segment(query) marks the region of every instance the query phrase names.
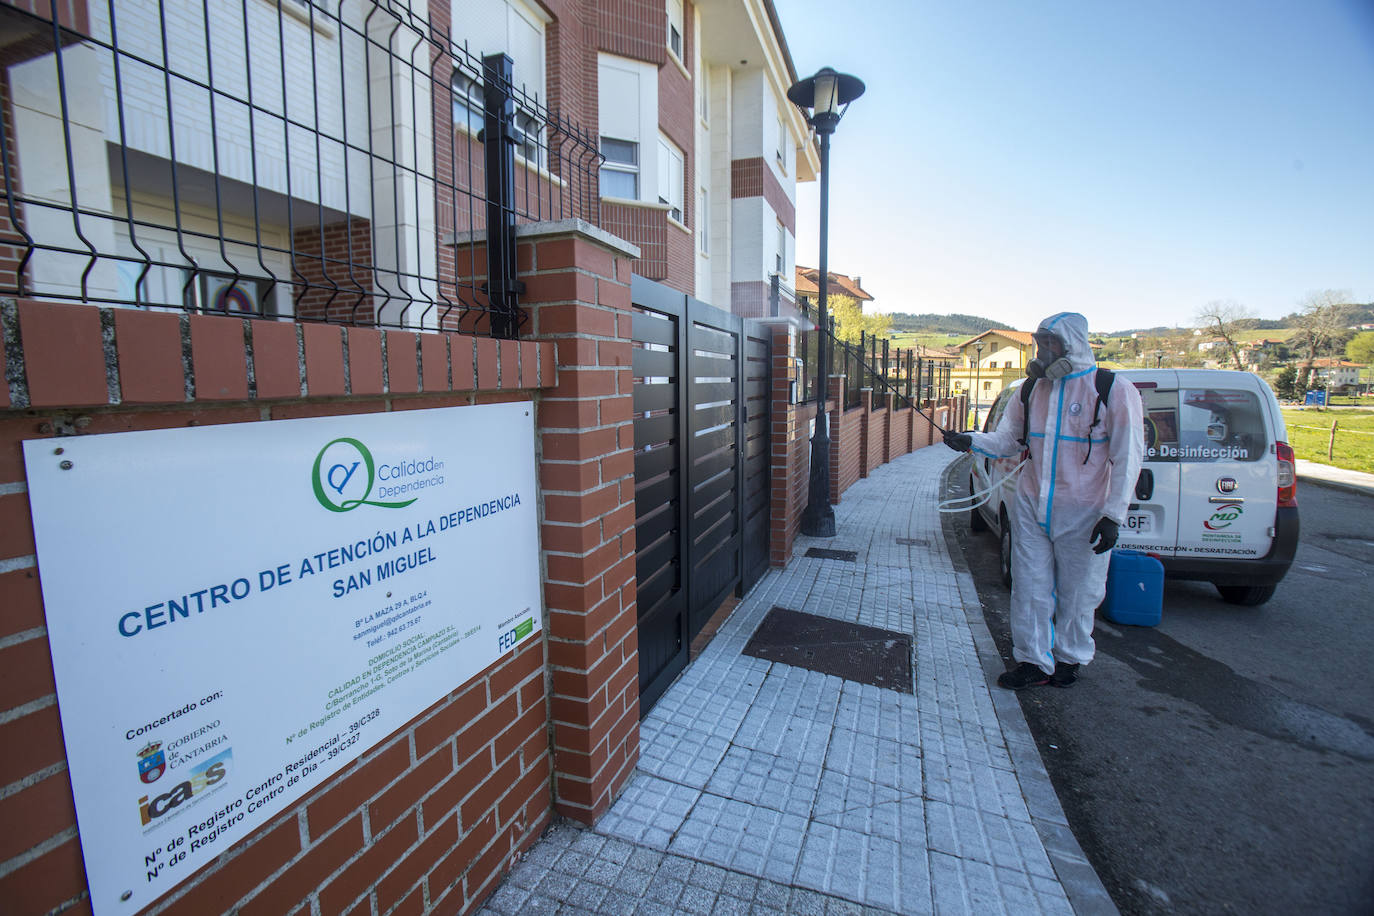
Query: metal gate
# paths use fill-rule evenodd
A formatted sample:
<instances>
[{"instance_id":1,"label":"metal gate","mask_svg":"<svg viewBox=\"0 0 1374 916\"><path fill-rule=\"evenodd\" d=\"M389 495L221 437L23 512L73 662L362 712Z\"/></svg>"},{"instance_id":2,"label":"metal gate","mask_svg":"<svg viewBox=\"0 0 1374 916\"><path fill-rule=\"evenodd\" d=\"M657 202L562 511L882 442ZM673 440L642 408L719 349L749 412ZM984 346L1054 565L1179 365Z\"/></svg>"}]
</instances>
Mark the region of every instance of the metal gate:
<instances>
[{"instance_id":1,"label":"metal gate","mask_svg":"<svg viewBox=\"0 0 1374 916\"><path fill-rule=\"evenodd\" d=\"M633 277L633 349L638 629L641 711L646 712L686 664L689 644L727 595L745 592L762 574L768 562L770 342L763 328L648 279Z\"/></svg>"}]
</instances>

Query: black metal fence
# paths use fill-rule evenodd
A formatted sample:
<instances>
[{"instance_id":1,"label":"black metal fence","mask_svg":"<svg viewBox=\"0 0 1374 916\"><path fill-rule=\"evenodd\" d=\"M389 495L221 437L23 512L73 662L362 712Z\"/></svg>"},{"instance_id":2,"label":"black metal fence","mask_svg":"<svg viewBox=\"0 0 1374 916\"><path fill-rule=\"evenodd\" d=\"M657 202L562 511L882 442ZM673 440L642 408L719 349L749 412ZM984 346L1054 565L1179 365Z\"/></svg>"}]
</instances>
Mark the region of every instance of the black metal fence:
<instances>
[{"instance_id":1,"label":"black metal fence","mask_svg":"<svg viewBox=\"0 0 1374 916\"><path fill-rule=\"evenodd\" d=\"M857 344L838 337L833 316L827 316L827 329L823 332L818 328L802 333L799 347L803 382L798 398L799 402L814 400L816 395L815 385L822 376L818 362L817 347L821 333L826 333L828 369L825 375L844 375L843 408L850 409L860 406L862 389L871 388L877 396L887 391L896 395L897 407L920 406L952 396L950 360L923 356L914 348L893 348L888 340L861 332ZM818 318L806 299L800 299L798 308L804 318L815 322Z\"/></svg>"},{"instance_id":2,"label":"black metal fence","mask_svg":"<svg viewBox=\"0 0 1374 916\"><path fill-rule=\"evenodd\" d=\"M5 199L0 204L0 295L381 326L445 328L511 338L523 322L515 276L515 227L519 222L574 218L600 224L597 140L516 81L509 56L478 58L461 42L463 4L454 4L455 24L420 19L405 5L354 0L95 0L74 18L65 0L30 0L34 13L5 2L0 8L0 74L7 110L0 128Z\"/></svg>"}]
</instances>

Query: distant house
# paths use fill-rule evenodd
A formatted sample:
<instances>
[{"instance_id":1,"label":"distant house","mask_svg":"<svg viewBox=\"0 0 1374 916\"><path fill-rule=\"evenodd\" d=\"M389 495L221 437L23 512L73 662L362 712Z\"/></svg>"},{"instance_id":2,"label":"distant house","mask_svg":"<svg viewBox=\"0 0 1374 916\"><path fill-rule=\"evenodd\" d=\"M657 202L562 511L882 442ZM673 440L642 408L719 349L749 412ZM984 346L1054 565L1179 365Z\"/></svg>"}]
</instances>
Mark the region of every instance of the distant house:
<instances>
[{"instance_id":1,"label":"distant house","mask_svg":"<svg viewBox=\"0 0 1374 916\"><path fill-rule=\"evenodd\" d=\"M1328 391L1338 393L1344 393L1359 388L1359 372L1367 366L1335 358L1315 359L1312 364L1315 375L1324 382Z\"/></svg>"},{"instance_id":2,"label":"distant house","mask_svg":"<svg viewBox=\"0 0 1374 916\"><path fill-rule=\"evenodd\" d=\"M818 301L820 273L818 269L798 265L795 270L795 290L799 305L804 300L807 307L814 307ZM827 296L841 295L848 296L863 302L873 301L874 297L865 291L861 285L861 277L852 277L829 270Z\"/></svg>"},{"instance_id":3,"label":"distant house","mask_svg":"<svg viewBox=\"0 0 1374 916\"><path fill-rule=\"evenodd\" d=\"M990 407L1005 386L1023 376L1034 349L1032 335L1028 332L1009 330L990 330L956 345L954 349L961 357L960 365L951 372L951 383L956 392L970 392L970 406L982 411Z\"/></svg>"},{"instance_id":4,"label":"distant house","mask_svg":"<svg viewBox=\"0 0 1374 916\"><path fill-rule=\"evenodd\" d=\"M1281 362L1287 359L1289 355L1289 347L1287 342L1283 340L1266 338L1261 340L1251 341L1241 346L1239 351L1242 362L1247 371L1256 371L1262 369L1276 362Z\"/></svg>"}]
</instances>

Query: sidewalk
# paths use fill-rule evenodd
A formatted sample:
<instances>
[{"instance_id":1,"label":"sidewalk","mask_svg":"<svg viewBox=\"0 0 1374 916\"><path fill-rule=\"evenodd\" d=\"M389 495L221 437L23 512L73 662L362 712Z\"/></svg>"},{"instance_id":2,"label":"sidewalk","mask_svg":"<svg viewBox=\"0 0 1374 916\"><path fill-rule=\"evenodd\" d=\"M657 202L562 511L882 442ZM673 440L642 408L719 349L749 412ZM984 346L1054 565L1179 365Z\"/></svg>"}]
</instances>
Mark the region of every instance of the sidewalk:
<instances>
[{"instance_id":1,"label":"sidewalk","mask_svg":"<svg viewBox=\"0 0 1374 916\"><path fill-rule=\"evenodd\" d=\"M835 509L838 533L834 539L799 538L789 567L769 572L646 717L641 728L641 759L629 786L593 830L559 823L528 853L483 910L495 914L574 913L1115 913L1114 908L1072 836L1013 693L988 686L1003 667L987 631L972 579L951 560L936 507L943 472L956 455L943 448L926 448L882 467L850 488ZM773 606L910 634L915 643L915 691L910 695L743 654L745 645ZM811 547L857 551L857 560L807 558Z\"/></svg>"},{"instance_id":2,"label":"sidewalk","mask_svg":"<svg viewBox=\"0 0 1374 916\"><path fill-rule=\"evenodd\" d=\"M1374 474L1350 470L1302 459L1295 459L1300 499L1302 484L1311 483L1358 494L1374 495Z\"/></svg>"}]
</instances>

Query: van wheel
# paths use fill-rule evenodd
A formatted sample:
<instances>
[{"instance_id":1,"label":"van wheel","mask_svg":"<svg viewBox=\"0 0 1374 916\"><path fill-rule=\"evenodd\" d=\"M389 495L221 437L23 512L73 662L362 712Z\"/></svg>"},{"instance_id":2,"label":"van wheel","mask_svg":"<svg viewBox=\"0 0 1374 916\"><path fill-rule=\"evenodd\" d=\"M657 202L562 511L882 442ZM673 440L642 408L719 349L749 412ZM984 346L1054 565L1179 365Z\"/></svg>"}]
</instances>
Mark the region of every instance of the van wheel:
<instances>
[{"instance_id":1,"label":"van wheel","mask_svg":"<svg viewBox=\"0 0 1374 916\"><path fill-rule=\"evenodd\" d=\"M1004 509L1000 514L1000 572L1002 582L1009 590L1012 586L1012 536L1008 516Z\"/></svg>"},{"instance_id":2,"label":"van wheel","mask_svg":"<svg viewBox=\"0 0 1374 916\"><path fill-rule=\"evenodd\" d=\"M988 524L981 514L980 509L976 507L970 510L970 516L969 520L970 528L973 532L982 532L988 530ZM969 482L969 492L971 496L974 491L974 479L970 475Z\"/></svg>"},{"instance_id":3,"label":"van wheel","mask_svg":"<svg viewBox=\"0 0 1374 916\"><path fill-rule=\"evenodd\" d=\"M1235 585L1216 585L1218 591L1225 602L1232 604L1244 606L1258 606L1268 601L1276 591L1276 585L1255 586Z\"/></svg>"}]
</instances>

